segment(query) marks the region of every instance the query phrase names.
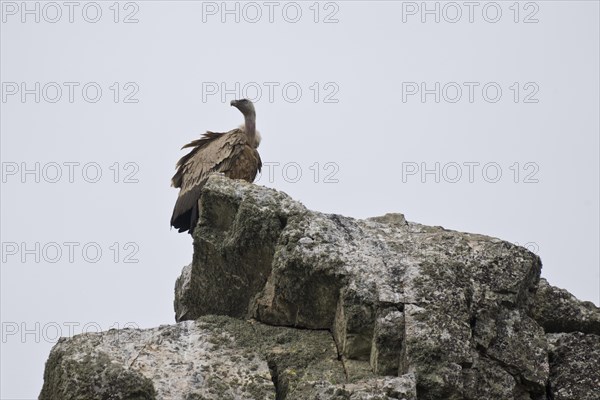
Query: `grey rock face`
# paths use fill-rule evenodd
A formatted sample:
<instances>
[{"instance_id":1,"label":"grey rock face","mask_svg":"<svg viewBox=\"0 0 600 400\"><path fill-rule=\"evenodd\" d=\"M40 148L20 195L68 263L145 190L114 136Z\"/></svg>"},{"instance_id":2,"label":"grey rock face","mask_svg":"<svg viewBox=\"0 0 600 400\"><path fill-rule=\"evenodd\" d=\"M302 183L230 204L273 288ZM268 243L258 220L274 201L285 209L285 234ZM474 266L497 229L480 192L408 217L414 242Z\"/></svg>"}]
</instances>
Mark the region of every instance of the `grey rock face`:
<instances>
[{"instance_id":1,"label":"grey rock face","mask_svg":"<svg viewBox=\"0 0 600 400\"><path fill-rule=\"evenodd\" d=\"M397 376L412 373L416 375L420 398L480 398L480 393L508 393L514 397L526 394L534 398L544 398L549 374L546 339L543 331L530 315L541 267L539 258L525 249L500 240L480 235L463 233L407 222L400 213L362 220L310 211L284 194L252 185L212 176L203 193L200 219L194 242L194 260L178 280L175 305L177 320L190 319L214 313L254 319L269 324L332 331L342 360L369 363L369 369L380 375Z\"/></svg>"},{"instance_id":2,"label":"grey rock face","mask_svg":"<svg viewBox=\"0 0 600 400\"><path fill-rule=\"evenodd\" d=\"M273 392L272 382L267 364L258 353L237 345L230 331L220 328L218 324L187 322L145 330L127 329L79 335L67 340L62 339L53 348L46 366L45 380L40 399L177 399L271 399Z\"/></svg>"},{"instance_id":3,"label":"grey rock face","mask_svg":"<svg viewBox=\"0 0 600 400\"><path fill-rule=\"evenodd\" d=\"M592 333L600 336L600 309L590 302L582 302L577 299L567 291L550 285L546 280L542 278L539 283L539 287L536 296L533 311L533 315L535 319L544 329L547 333L566 332L573 332Z\"/></svg>"},{"instance_id":4,"label":"grey rock face","mask_svg":"<svg viewBox=\"0 0 600 400\"><path fill-rule=\"evenodd\" d=\"M591 400L600 398L600 336L592 334L575 333L569 333L549 334L551 368L550 373L550 392L553 400Z\"/></svg>"},{"instance_id":5,"label":"grey rock face","mask_svg":"<svg viewBox=\"0 0 600 400\"><path fill-rule=\"evenodd\" d=\"M329 332L276 327L219 316L207 316L197 320L145 330L129 329L79 335L67 340L63 339L53 348L46 366L45 383L39 398L57 400L130 399L145 400L205 400L306 399L325 398L348 399L416 399L416 383L413 375L385 378L378 378L367 372L357 379L348 380L343 364L339 361L334 342Z\"/></svg>"},{"instance_id":6,"label":"grey rock face","mask_svg":"<svg viewBox=\"0 0 600 400\"><path fill-rule=\"evenodd\" d=\"M194 257L176 282L174 303L177 325L146 330L125 330L83 335L60 341L51 352L40 399L274 399L278 400L495 399L598 399L600 345L597 334L600 310L591 303L581 303L567 292L540 281L541 261L537 256L523 248L498 239L407 222L401 213L361 220L311 211L281 192L214 175L210 178L202 193L199 223L194 234Z\"/></svg>"}]
</instances>

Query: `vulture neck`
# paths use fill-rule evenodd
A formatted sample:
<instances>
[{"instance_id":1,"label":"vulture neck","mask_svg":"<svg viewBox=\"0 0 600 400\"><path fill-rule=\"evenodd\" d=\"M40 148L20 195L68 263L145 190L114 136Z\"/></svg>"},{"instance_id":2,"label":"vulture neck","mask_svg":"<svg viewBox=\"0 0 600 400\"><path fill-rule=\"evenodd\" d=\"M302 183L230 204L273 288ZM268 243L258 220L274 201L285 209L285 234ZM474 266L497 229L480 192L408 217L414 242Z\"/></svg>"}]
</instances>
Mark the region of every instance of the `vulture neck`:
<instances>
[{"instance_id":1,"label":"vulture neck","mask_svg":"<svg viewBox=\"0 0 600 400\"><path fill-rule=\"evenodd\" d=\"M256 117L255 113L250 113L246 115L245 116L245 130L249 143L253 143L254 144L256 140Z\"/></svg>"}]
</instances>

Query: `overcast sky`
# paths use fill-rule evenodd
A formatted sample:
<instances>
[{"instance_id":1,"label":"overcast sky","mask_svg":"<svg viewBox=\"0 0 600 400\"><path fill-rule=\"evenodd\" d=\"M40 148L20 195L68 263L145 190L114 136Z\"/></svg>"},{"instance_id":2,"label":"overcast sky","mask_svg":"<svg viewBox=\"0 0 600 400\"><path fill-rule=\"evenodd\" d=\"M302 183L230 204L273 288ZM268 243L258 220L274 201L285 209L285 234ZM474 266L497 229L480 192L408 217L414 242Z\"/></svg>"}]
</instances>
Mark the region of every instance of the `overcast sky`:
<instances>
[{"instance_id":1,"label":"overcast sky","mask_svg":"<svg viewBox=\"0 0 600 400\"><path fill-rule=\"evenodd\" d=\"M178 149L207 130L226 131L242 123L242 115L228 102L245 95L256 101L257 126L264 139L259 150L266 167L257 183L282 190L314 210L363 218L391 212L403 212L408 220L455 230L480 233L524 245L542 257L544 278L583 299L599 303L599 9L597 1L479 2L428 2L425 11L421 2L367 1L239 3L168 1L44 3L3 1L1 33L1 159L2 163L1 226L2 257L1 290L2 348L0 394L1 399L36 399L42 384L44 363L58 336L127 326L151 327L174 322L173 289L176 277L192 257L191 237L168 229L177 191L169 186L175 163L185 153Z\"/></svg>"}]
</instances>

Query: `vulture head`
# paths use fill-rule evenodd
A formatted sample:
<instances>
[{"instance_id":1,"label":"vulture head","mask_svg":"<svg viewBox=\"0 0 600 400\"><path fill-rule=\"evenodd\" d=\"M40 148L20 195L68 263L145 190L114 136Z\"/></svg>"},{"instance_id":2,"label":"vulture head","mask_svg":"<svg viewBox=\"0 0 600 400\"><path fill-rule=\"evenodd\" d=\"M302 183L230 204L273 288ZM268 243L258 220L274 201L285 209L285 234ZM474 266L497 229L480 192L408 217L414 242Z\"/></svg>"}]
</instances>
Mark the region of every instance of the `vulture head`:
<instances>
[{"instance_id":1,"label":"vulture head","mask_svg":"<svg viewBox=\"0 0 600 400\"><path fill-rule=\"evenodd\" d=\"M242 112L242 114L246 117L255 116L255 109L253 104L251 100L245 99L241 99L239 100L232 100L230 104L230 105L235 107Z\"/></svg>"},{"instance_id":2,"label":"vulture head","mask_svg":"<svg viewBox=\"0 0 600 400\"><path fill-rule=\"evenodd\" d=\"M242 112L244 116L245 122L244 126L239 127L244 129L248 138L248 142L253 148L257 148L260 145L261 137L259 133L256 129L256 114L253 102L247 99L241 99L239 100L232 100L230 105L235 107Z\"/></svg>"}]
</instances>

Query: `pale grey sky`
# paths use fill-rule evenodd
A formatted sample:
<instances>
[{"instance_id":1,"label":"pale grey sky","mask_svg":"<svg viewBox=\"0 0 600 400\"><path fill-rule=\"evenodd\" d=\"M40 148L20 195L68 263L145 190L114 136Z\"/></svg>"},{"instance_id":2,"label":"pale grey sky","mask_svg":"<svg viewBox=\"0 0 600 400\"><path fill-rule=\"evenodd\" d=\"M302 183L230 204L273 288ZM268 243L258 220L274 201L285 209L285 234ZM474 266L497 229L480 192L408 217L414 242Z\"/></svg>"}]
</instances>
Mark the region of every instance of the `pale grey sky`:
<instances>
[{"instance_id":1,"label":"pale grey sky","mask_svg":"<svg viewBox=\"0 0 600 400\"><path fill-rule=\"evenodd\" d=\"M169 230L169 220L177 191L169 186L181 146L208 130L225 131L242 123L241 114L228 101L244 95L256 99L257 125L264 139L259 150L266 166L258 183L284 191L311 209L361 218L400 211L411 221L493 236L524 245L540 255L544 264L542 275L582 299L599 303L599 9L597 1L474 2L427 2L427 11L420 2L228 2L225 10L221 2L165 1L47 3L2 1L1 74L2 248L1 289L2 348L0 394L1 399L36 399L42 384L44 363L57 336L129 325L143 327L173 323L173 285L182 267L192 260L191 237Z\"/></svg>"}]
</instances>

